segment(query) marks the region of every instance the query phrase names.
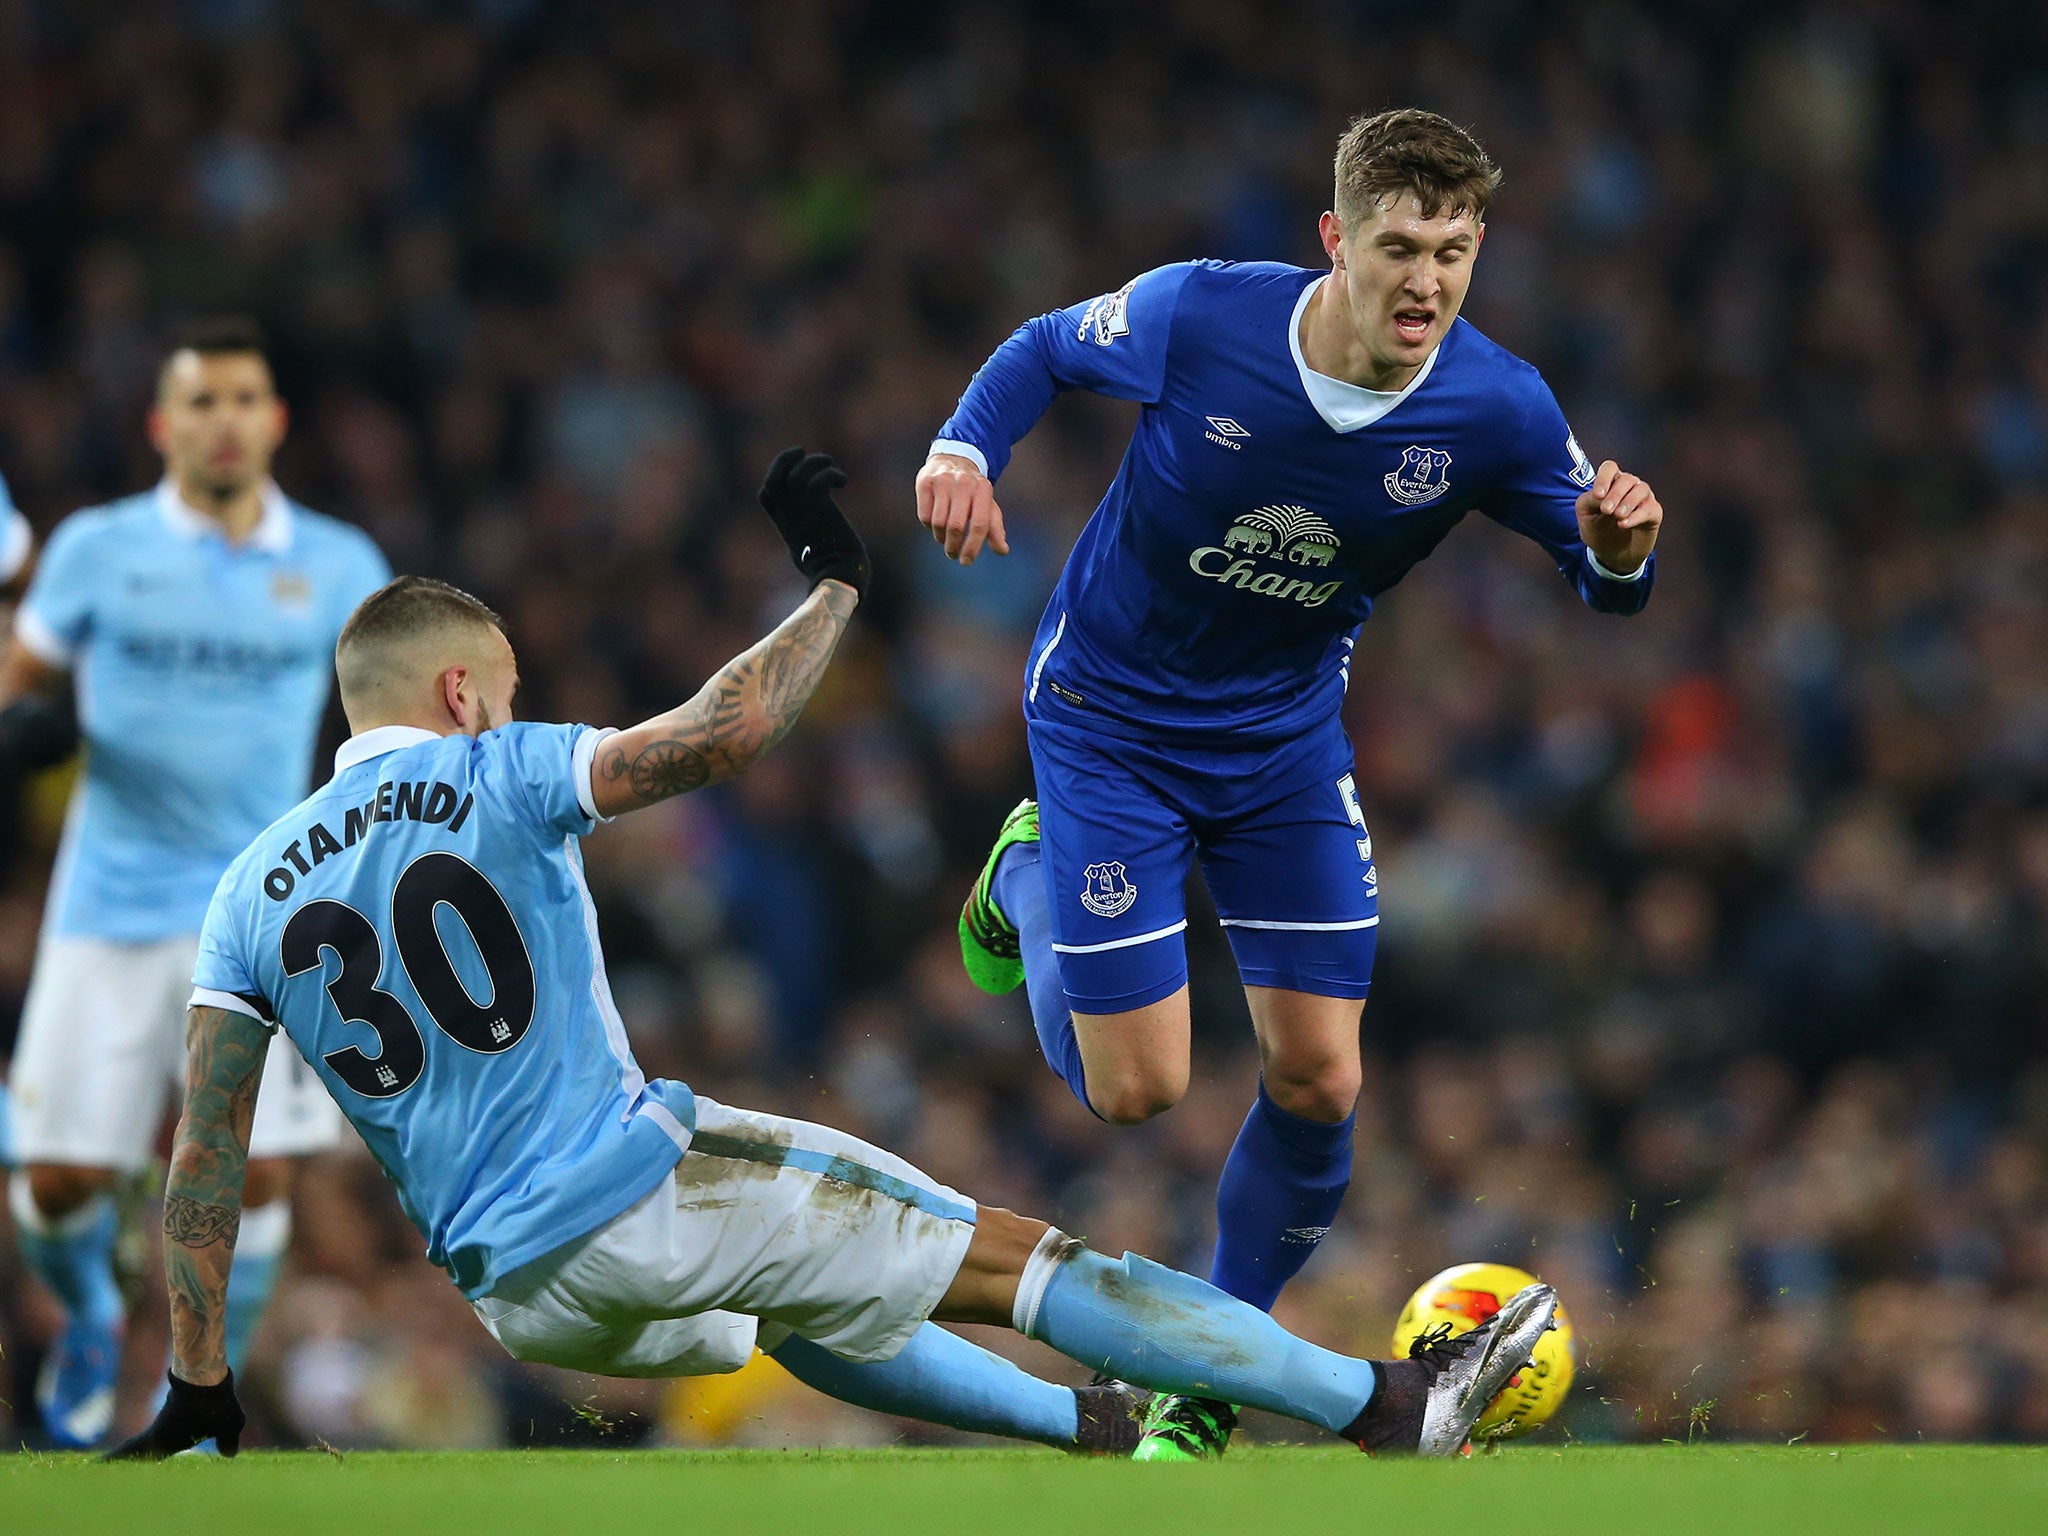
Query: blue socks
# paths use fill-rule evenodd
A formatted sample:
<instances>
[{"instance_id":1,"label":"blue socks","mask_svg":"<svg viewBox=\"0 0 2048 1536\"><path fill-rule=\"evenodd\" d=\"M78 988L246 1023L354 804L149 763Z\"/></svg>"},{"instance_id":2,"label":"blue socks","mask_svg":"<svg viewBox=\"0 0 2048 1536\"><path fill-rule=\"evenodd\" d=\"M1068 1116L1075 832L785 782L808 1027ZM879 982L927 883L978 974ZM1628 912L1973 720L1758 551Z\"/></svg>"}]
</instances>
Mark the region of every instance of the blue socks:
<instances>
[{"instance_id":1,"label":"blue socks","mask_svg":"<svg viewBox=\"0 0 2048 1536\"><path fill-rule=\"evenodd\" d=\"M889 1361L866 1363L848 1361L795 1334L767 1353L799 1380L827 1395L871 1410L912 1417L957 1429L1071 1447L1078 1431L1078 1402L1074 1391L1039 1379L948 1330L928 1323Z\"/></svg>"},{"instance_id":2,"label":"blue socks","mask_svg":"<svg viewBox=\"0 0 2048 1536\"><path fill-rule=\"evenodd\" d=\"M1094 1253L1052 1230L1027 1263L1013 1319L1018 1330L1109 1376L1151 1389L1217 1399L1276 1412L1340 1433L1357 1421L1375 1388L1377 1372L1370 1362L1342 1356L1296 1338L1260 1310L1197 1279L1128 1253L1118 1262Z\"/></svg>"},{"instance_id":3,"label":"blue socks","mask_svg":"<svg viewBox=\"0 0 2048 1536\"><path fill-rule=\"evenodd\" d=\"M1038 842L1015 843L1001 854L991 890L1000 912L1017 928L1034 1026L1046 1061L1060 1075L1084 1106L1089 1106L1082 1060L1073 1023L1071 1006L1063 988L1053 944L1050 902Z\"/></svg>"},{"instance_id":4,"label":"blue socks","mask_svg":"<svg viewBox=\"0 0 2048 1536\"><path fill-rule=\"evenodd\" d=\"M1218 1238L1209 1278L1214 1285L1264 1310L1269 1310L1287 1282L1301 1269L1328 1231L1348 1187L1352 1171L1355 1113L1336 1125L1309 1120L1280 1107L1267 1094L1263 1083L1229 1155L1217 1191Z\"/></svg>"},{"instance_id":5,"label":"blue socks","mask_svg":"<svg viewBox=\"0 0 2048 1536\"><path fill-rule=\"evenodd\" d=\"M229 1367L238 1377L243 1374L249 1343L278 1281L291 1233L291 1208L286 1198L244 1211L231 1265L225 1308L225 1342Z\"/></svg>"}]
</instances>

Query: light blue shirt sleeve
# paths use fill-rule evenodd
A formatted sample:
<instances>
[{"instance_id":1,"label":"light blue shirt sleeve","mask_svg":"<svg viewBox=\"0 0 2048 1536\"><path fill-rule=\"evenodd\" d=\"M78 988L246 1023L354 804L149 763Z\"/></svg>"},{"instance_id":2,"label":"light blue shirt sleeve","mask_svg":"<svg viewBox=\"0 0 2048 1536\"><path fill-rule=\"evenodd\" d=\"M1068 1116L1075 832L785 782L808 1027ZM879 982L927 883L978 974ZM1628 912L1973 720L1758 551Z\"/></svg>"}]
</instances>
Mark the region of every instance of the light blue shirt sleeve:
<instances>
[{"instance_id":1,"label":"light blue shirt sleeve","mask_svg":"<svg viewBox=\"0 0 2048 1536\"><path fill-rule=\"evenodd\" d=\"M587 835L603 819L597 815L591 788L591 766L598 743L615 732L583 726L518 722L489 731L478 740L477 750L487 755L487 767L479 776L518 817L548 839Z\"/></svg>"},{"instance_id":2,"label":"light blue shirt sleeve","mask_svg":"<svg viewBox=\"0 0 2048 1536\"><path fill-rule=\"evenodd\" d=\"M44 662L68 668L90 637L98 575L91 545L97 518L89 514L75 514L61 523L50 537L34 577L16 615L16 634L26 648Z\"/></svg>"},{"instance_id":3,"label":"light blue shirt sleeve","mask_svg":"<svg viewBox=\"0 0 2048 1536\"><path fill-rule=\"evenodd\" d=\"M1148 271L1115 292L1029 320L994 352L976 374L932 446L932 452L953 452L976 462L991 479L1001 475L1013 446L1032 428L1058 393L1073 388L1146 404L1157 403L1164 390L1174 315L1192 264L1180 263Z\"/></svg>"},{"instance_id":4,"label":"light blue shirt sleeve","mask_svg":"<svg viewBox=\"0 0 2048 1536\"><path fill-rule=\"evenodd\" d=\"M232 870L215 892L203 924L194 974L193 1005L225 1007L249 1014L274 1028L275 1020L272 1005L264 995L241 942L242 918Z\"/></svg>"}]
</instances>

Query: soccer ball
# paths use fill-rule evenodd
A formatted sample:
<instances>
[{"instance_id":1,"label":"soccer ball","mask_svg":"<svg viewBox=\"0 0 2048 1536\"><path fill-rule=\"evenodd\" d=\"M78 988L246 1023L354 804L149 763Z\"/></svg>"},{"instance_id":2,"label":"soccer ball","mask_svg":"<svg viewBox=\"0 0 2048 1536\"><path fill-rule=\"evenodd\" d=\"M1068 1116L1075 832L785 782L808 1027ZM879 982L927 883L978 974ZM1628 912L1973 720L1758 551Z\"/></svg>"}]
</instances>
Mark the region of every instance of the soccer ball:
<instances>
[{"instance_id":1,"label":"soccer ball","mask_svg":"<svg viewBox=\"0 0 2048 1536\"><path fill-rule=\"evenodd\" d=\"M1506 1300L1538 1278L1512 1266L1488 1263L1468 1263L1447 1268L1421 1285L1403 1308L1392 1335L1395 1358L1406 1358L1412 1341L1433 1326L1448 1324L1453 1335L1462 1334L1495 1315ZM1512 1377L1475 1424L1471 1437L1478 1442L1514 1438L1528 1433L1549 1420L1564 1400L1575 1375L1576 1349L1572 1326L1561 1302L1555 1313L1556 1329L1545 1333L1534 1348L1533 1364Z\"/></svg>"}]
</instances>

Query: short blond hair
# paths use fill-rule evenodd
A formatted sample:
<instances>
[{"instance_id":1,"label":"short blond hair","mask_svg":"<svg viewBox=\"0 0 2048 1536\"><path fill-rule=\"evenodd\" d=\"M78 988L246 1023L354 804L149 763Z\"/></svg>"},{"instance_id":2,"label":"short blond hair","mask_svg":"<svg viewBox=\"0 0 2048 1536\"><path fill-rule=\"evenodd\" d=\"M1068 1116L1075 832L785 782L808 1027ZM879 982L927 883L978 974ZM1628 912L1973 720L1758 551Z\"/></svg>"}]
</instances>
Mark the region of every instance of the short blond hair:
<instances>
[{"instance_id":1,"label":"short blond hair","mask_svg":"<svg viewBox=\"0 0 2048 1536\"><path fill-rule=\"evenodd\" d=\"M1354 119L1340 139L1335 156L1335 211L1349 230L1364 221L1372 211L1405 194L1413 194L1425 218L1466 213L1480 222L1501 181L1500 171L1469 132L1439 114L1409 107Z\"/></svg>"},{"instance_id":2,"label":"short blond hair","mask_svg":"<svg viewBox=\"0 0 2048 1536\"><path fill-rule=\"evenodd\" d=\"M353 699L360 699L391 686L395 662L423 640L436 636L469 633L477 636L503 630L499 616L479 599L445 582L424 576L401 575L365 598L347 620L335 646L337 678L345 710Z\"/></svg>"}]
</instances>

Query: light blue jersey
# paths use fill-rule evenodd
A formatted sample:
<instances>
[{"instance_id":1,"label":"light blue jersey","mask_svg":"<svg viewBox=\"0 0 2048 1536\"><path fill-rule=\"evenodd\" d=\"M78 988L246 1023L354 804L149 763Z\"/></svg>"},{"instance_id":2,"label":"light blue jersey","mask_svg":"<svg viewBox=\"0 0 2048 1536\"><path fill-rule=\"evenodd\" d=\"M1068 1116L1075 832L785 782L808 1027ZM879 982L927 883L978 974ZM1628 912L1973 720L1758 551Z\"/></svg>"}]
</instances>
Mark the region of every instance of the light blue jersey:
<instances>
[{"instance_id":1,"label":"light blue jersey","mask_svg":"<svg viewBox=\"0 0 2048 1536\"><path fill-rule=\"evenodd\" d=\"M644 1197L680 1161L695 1122L694 1098L683 1084L643 1079L610 994L577 840L596 825L589 791L591 758L604 734L585 727L518 723L473 738L389 725L352 738L337 754L335 779L257 837L223 876L203 927L193 1002L243 1011L284 1028L377 1157L437 1262L471 1298L487 1294L512 1270L600 1227Z\"/></svg>"},{"instance_id":2,"label":"light blue jersey","mask_svg":"<svg viewBox=\"0 0 2048 1536\"><path fill-rule=\"evenodd\" d=\"M52 533L16 619L16 636L31 654L75 673L86 754L82 782L70 808L46 917L48 932L141 942L197 932L220 872L251 838L305 793L333 674L331 656L341 628L359 601L390 578L386 561L362 531L295 505L271 487L258 525L240 545L229 543L215 522L186 505L167 482L155 491L76 513Z\"/></svg>"}]
</instances>

